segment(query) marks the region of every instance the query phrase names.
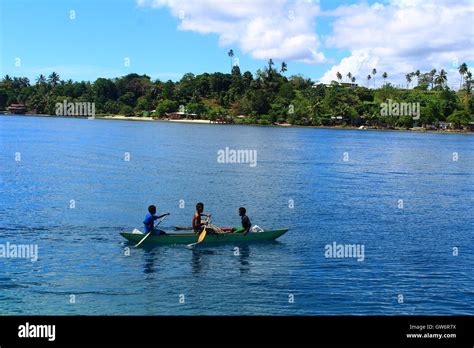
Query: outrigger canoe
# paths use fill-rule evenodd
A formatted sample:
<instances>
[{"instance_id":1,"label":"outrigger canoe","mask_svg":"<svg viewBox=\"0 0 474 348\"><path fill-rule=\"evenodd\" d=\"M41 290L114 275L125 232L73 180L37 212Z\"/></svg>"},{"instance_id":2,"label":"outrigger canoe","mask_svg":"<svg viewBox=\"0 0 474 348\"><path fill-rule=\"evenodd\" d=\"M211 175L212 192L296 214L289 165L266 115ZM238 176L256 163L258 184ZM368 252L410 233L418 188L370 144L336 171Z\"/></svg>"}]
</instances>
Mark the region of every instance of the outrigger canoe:
<instances>
[{"instance_id":1,"label":"outrigger canoe","mask_svg":"<svg viewBox=\"0 0 474 348\"><path fill-rule=\"evenodd\" d=\"M205 239L201 244L204 245L208 245L257 242L273 241L280 237L288 231L288 229L279 229L275 230L269 230L261 232L249 232L246 236L242 233L233 233L211 234L208 233ZM142 245L175 245L196 243L198 240L198 236L194 233L166 233L168 234L157 236L151 235L144 241ZM130 233L125 232L120 233L124 238L133 243L138 243L145 235L141 233Z\"/></svg>"}]
</instances>

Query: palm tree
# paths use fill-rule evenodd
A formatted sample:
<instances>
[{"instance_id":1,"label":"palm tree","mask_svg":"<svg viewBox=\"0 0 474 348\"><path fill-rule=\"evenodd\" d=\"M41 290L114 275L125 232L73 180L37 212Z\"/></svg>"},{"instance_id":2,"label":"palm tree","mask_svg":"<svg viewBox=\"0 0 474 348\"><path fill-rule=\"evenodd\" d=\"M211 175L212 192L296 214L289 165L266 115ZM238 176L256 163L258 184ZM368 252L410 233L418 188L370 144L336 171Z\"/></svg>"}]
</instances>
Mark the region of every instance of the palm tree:
<instances>
[{"instance_id":1,"label":"palm tree","mask_svg":"<svg viewBox=\"0 0 474 348\"><path fill-rule=\"evenodd\" d=\"M24 77L20 78L19 77L19 81L22 88L24 88L30 86L30 82L28 78Z\"/></svg>"},{"instance_id":2,"label":"palm tree","mask_svg":"<svg viewBox=\"0 0 474 348\"><path fill-rule=\"evenodd\" d=\"M411 72L410 75L413 82L413 78L416 76L416 72Z\"/></svg>"},{"instance_id":3,"label":"palm tree","mask_svg":"<svg viewBox=\"0 0 474 348\"><path fill-rule=\"evenodd\" d=\"M467 71L466 76L466 94L470 96L472 83L473 82L472 77L472 73L471 71Z\"/></svg>"},{"instance_id":4,"label":"palm tree","mask_svg":"<svg viewBox=\"0 0 474 348\"><path fill-rule=\"evenodd\" d=\"M234 53L233 49L230 49L228 53L229 58L230 56L231 66L231 72L233 68L233 59L235 54Z\"/></svg>"},{"instance_id":5,"label":"palm tree","mask_svg":"<svg viewBox=\"0 0 474 348\"><path fill-rule=\"evenodd\" d=\"M352 77L352 75L350 71L346 76L348 77L349 83Z\"/></svg>"},{"instance_id":6,"label":"palm tree","mask_svg":"<svg viewBox=\"0 0 474 348\"><path fill-rule=\"evenodd\" d=\"M274 63L272 59L269 59L268 64L269 70L272 71L272 67L274 66Z\"/></svg>"},{"instance_id":7,"label":"palm tree","mask_svg":"<svg viewBox=\"0 0 474 348\"><path fill-rule=\"evenodd\" d=\"M412 76L410 72L409 74L406 74L405 78L406 76L407 85L407 89L409 89L410 85L410 84L412 81Z\"/></svg>"},{"instance_id":8,"label":"palm tree","mask_svg":"<svg viewBox=\"0 0 474 348\"><path fill-rule=\"evenodd\" d=\"M282 61L281 66L280 72L284 74L288 69L287 70L287 65L284 61L283 63Z\"/></svg>"},{"instance_id":9,"label":"palm tree","mask_svg":"<svg viewBox=\"0 0 474 348\"><path fill-rule=\"evenodd\" d=\"M462 63L458 68L459 73L461 76L460 89L462 89L462 87L464 76L468 71L468 67L466 63Z\"/></svg>"},{"instance_id":10,"label":"palm tree","mask_svg":"<svg viewBox=\"0 0 474 348\"><path fill-rule=\"evenodd\" d=\"M431 88L433 88L434 84L434 77L437 71L436 69L432 69L430 72L430 78L431 84Z\"/></svg>"},{"instance_id":11,"label":"palm tree","mask_svg":"<svg viewBox=\"0 0 474 348\"><path fill-rule=\"evenodd\" d=\"M57 85L60 80L60 76L57 73L53 72L49 75L48 80L49 84L53 86L53 87Z\"/></svg>"},{"instance_id":12,"label":"palm tree","mask_svg":"<svg viewBox=\"0 0 474 348\"><path fill-rule=\"evenodd\" d=\"M372 78L370 74L368 75L367 76L367 86L369 89L369 83L371 79Z\"/></svg>"},{"instance_id":13,"label":"palm tree","mask_svg":"<svg viewBox=\"0 0 474 348\"><path fill-rule=\"evenodd\" d=\"M339 81L339 84L341 82L342 78L342 74L339 72L337 72L336 76Z\"/></svg>"},{"instance_id":14,"label":"palm tree","mask_svg":"<svg viewBox=\"0 0 474 348\"><path fill-rule=\"evenodd\" d=\"M419 84L419 78L421 74L420 70L415 70L417 71L413 74L417 77L417 87Z\"/></svg>"},{"instance_id":15,"label":"palm tree","mask_svg":"<svg viewBox=\"0 0 474 348\"><path fill-rule=\"evenodd\" d=\"M41 74L37 77L36 81L36 85L42 86L46 84L47 81L46 78L43 74Z\"/></svg>"},{"instance_id":16,"label":"palm tree","mask_svg":"<svg viewBox=\"0 0 474 348\"><path fill-rule=\"evenodd\" d=\"M441 70L437 76L436 76L435 80L435 84L441 86L443 86L447 81L447 74L445 70L443 69L441 69Z\"/></svg>"},{"instance_id":17,"label":"palm tree","mask_svg":"<svg viewBox=\"0 0 474 348\"><path fill-rule=\"evenodd\" d=\"M376 68L373 68L372 73L372 74L374 78L374 90L376 86L375 74L376 76L377 72Z\"/></svg>"},{"instance_id":18,"label":"palm tree","mask_svg":"<svg viewBox=\"0 0 474 348\"><path fill-rule=\"evenodd\" d=\"M384 86L386 84L386 80L388 76L387 72L384 72L382 75L383 80L384 78Z\"/></svg>"},{"instance_id":19,"label":"palm tree","mask_svg":"<svg viewBox=\"0 0 474 348\"><path fill-rule=\"evenodd\" d=\"M3 81L10 82L12 81L12 79L8 74L4 76Z\"/></svg>"},{"instance_id":20,"label":"palm tree","mask_svg":"<svg viewBox=\"0 0 474 348\"><path fill-rule=\"evenodd\" d=\"M267 75L269 80L273 79L273 71L274 73L273 66L275 65L272 59L269 59L268 62L268 70Z\"/></svg>"}]
</instances>

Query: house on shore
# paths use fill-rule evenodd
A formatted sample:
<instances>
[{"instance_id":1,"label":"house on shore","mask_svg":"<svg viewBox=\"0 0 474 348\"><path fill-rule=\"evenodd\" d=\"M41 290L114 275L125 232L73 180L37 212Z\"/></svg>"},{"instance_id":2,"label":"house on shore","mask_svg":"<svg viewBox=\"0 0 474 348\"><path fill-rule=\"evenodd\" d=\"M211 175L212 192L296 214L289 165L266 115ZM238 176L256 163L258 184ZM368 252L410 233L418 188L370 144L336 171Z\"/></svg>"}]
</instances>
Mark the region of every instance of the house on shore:
<instances>
[{"instance_id":1,"label":"house on shore","mask_svg":"<svg viewBox=\"0 0 474 348\"><path fill-rule=\"evenodd\" d=\"M217 116L215 120L211 120L211 123L224 124L233 124L234 122L234 120L232 116L228 116L220 115L221 116Z\"/></svg>"},{"instance_id":2,"label":"house on shore","mask_svg":"<svg viewBox=\"0 0 474 348\"><path fill-rule=\"evenodd\" d=\"M182 112L174 112L172 113L166 113L165 116L167 118L175 120L184 119L189 119L193 120L197 118L197 114Z\"/></svg>"},{"instance_id":3,"label":"house on shore","mask_svg":"<svg viewBox=\"0 0 474 348\"><path fill-rule=\"evenodd\" d=\"M22 104L11 104L10 106L6 108L7 113L10 114L26 114L27 110L27 109L26 105Z\"/></svg>"},{"instance_id":4,"label":"house on shore","mask_svg":"<svg viewBox=\"0 0 474 348\"><path fill-rule=\"evenodd\" d=\"M445 130L452 129L453 127L453 123L443 122L445 121L440 121L438 124L438 129Z\"/></svg>"},{"instance_id":5,"label":"house on shore","mask_svg":"<svg viewBox=\"0 0 474 348\"><path fill-rule=\"evenodd\" d=\"M334 81L333 82L324 84L325 87L329 87L340 86L346 88L354 88L360 86L356 83L340 82ZM317 88L319 84L320 83L312 85L312 88Z\"/></svg>"},{"instance_id":6,"label":"house on shore","mask_svg":"<svg viewBox=\"0 0 474 348\"><path fill-rule=\"evenodd\" d=\"M474 122L469 122L468 126L468 130L471 132L474 132Z\"/></svg>"},{"instance_id":7,"label":"house on shore","mask_svg":"<svg viewBox=\"0 0 474 348\"><path fill-rule=\"evenodd\" d=\"M331 124L336 125L343 125L345 122L344 117L342 116L331 116Z\"/></svg>"}]
</instances>

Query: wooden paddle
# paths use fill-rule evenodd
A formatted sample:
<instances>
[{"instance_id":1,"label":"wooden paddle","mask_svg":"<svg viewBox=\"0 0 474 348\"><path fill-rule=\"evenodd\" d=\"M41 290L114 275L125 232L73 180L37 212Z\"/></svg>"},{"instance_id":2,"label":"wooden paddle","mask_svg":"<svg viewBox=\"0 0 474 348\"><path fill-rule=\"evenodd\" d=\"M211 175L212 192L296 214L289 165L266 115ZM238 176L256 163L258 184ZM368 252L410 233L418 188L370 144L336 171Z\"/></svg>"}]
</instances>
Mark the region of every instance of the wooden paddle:
<instances>
[{"instance_id":1,"label":"wooden paddle","mask_svg":"<svg viewBox=\"0 0 474 348\"><path fill-rule=\"evenodd\" d=\"M203 242L205 238L207 233L206 228L209 222L209 218L208 218L205 223L205 226L203 230L199 236L198 241L196 243L192 243L186 246L191 248L198 244Z\"/></svg>"},{"instance_id":2,"label":"wooden paddle","mask_svg":"<svg viewBox=\"0 0 474 348\"><path fill-rule=\"evenodd\" d=\"M154 231L150 231L147 235L140 240L134 247L135 248L139 247L152 233ZM169 215L165 215L158 223L155 227L159 226L166 218Z\"/></svg>"}]
</instances>

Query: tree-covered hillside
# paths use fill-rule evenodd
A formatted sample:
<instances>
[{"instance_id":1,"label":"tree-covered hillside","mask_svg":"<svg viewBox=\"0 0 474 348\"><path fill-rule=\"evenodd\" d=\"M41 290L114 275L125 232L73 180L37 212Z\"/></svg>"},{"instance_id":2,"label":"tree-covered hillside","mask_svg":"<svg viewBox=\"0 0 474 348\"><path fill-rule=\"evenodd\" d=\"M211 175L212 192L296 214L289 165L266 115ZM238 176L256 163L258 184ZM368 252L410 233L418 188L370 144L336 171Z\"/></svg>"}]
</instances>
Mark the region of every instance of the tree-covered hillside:
<instances>
[{"instance_id":1,"label":"tree-covered hillside","mask_svg":"<svg viewBox=\"0 0 474 348\"><path fill-rule=\"evenodd\" d=\"M407 86L403 88L396 88L390 84L388 72L379 73L375 68L364 79L364 86L356 85L357 77L349 73L344 76L338 72L330 85L319 84L299 75L287 77L288 66L284 62L277 66L271 59L268 64L254 74L248 71L242 72L238 66L233 66L231 74L220 73L186 74L178 82L153 80L149 76L133 74L113 79L100 78L93 82L63 80L54 72L47 77L41 75L32 83L26 78L5 76L0 83L0 110L5 110L9 105L17 103L27 104L28 109L40 114L55 114L55 105L66 100L70 102L94 102L97 114L143 115L159 117L171 112L184 111L189 114L196 114L198 118L213 119L225 117L247 116L238 118L239 122L260 124L287 123L298 125L328 126L342 124L354 126L397 127L405 128L435 124L442 121L450 122L458 129L474 120L474 99L471 91L473 78L465 63L459 67L461 89L457 91L451 90L447 85L446 71L412 72L406 75ZM400 103L420 103L420 119L404 115L398 117L381 115L381 104L389 100Z\"/></svg>"}]
</instances>

